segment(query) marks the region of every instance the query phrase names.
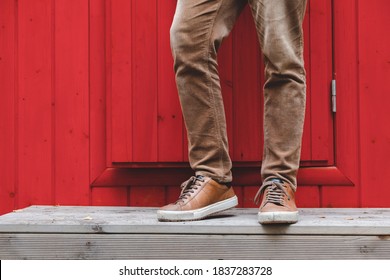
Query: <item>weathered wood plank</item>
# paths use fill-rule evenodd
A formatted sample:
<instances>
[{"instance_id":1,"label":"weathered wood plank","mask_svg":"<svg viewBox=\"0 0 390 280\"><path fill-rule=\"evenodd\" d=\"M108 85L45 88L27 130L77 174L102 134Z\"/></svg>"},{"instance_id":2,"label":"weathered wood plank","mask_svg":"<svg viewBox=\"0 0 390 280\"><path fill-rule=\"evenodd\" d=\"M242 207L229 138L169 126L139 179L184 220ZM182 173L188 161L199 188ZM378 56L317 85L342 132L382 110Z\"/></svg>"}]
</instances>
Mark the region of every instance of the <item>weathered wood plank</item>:
<instances>
[{"instance_id":1,"label":"weathered wood plank","mask_svg":"<svg viewBox=\"0 0 390 280\"><path fill-rule=\"evenodd\" d=\"M286 236L274 235L249 235L244 237L240 235L214 235L148 234L55 234L0 234L0 259L7 259L292 259L388 259L390 255L390 239L373 236L352 237L348 236L322 236L290 235Z\"/></svg>"},{"instance_id":2,"label":"weathered wood plank","mask_svg":"<svg viewBox=\"0 0 390 280\"><path fill-rule=\"evenodd\" d=\"M31 207L7 214L0 217L0 233L107 233L136 234L140 233L147 234L197 234L220 235L224 234L251 235L273 235L277 234L300 235L390 235L390 209L301 209L299 223L288 226L283 225L265 226L259 225L257 221L257 209L234 209L201 221L164 223L157 221L155 208L115 207L43 206L31 206Z\"/></svg>"},{"instance_id":3,"label":"weathered wood plank","mask_svg":"<svg viewBox=\"0 0 390 280\"><path fill-rule=\"evenodd\" d=\"M202 221L188 222L162 223L157 221L154 208L111 207L33 206L0 216L0 259L386 259L390 258L390 209L300 209L300 222L289 226L262 226L257 223L256 214L258 209L234 209Z\"/></svg>"}]
</instances>

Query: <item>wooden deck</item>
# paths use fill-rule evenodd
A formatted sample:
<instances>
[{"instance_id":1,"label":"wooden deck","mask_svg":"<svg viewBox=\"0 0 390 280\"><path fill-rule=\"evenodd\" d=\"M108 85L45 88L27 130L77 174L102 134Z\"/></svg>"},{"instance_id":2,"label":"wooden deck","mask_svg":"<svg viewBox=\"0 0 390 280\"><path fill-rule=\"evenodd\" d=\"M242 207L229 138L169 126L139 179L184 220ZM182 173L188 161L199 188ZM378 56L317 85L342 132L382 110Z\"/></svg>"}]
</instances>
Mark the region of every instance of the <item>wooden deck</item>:
<instances>
[{"instance_id":1,"label":"wooden deck","mask_svg":"<svg viewBox=\"0 0 390 280\"><path fill-rule=\"evenodd\" d=\"M202 221L163 223L157 221L154 208L103 207L32 206L0 217L0 259L390 259L390 209L301 209L299 223L288 226L282 225L262 226L257 223L257 209L234 209Z\"/></svg>"}]
</instances>

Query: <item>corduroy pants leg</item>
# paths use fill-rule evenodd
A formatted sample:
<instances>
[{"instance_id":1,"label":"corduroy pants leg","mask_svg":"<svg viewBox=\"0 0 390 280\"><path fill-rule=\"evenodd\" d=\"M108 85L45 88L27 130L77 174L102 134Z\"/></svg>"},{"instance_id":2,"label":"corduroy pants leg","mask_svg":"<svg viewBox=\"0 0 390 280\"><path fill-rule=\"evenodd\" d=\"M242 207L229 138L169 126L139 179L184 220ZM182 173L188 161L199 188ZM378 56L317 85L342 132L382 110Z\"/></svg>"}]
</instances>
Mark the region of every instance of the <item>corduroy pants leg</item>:
<instances>
[{"instance_id":1,"label":"corduroy pants leg","mask_svg":"<svg viewBox=\"0 0 390 280\"><path fill-rule=\"evenodd\" d=\"M175 14L171 29L171 43L177 87L188 136L190 165L197 175L205 175L221 183L230 183L232 179L232 164L229 154L225 115L218 72L217 57L218 50L223 40L230 32L237 18L245 5L249 4L253 17L265 62L264 107L264 149L261 173L262 179L279 178L288 182L296 189L296 177L299 166L305 107L306 86L303 56L303 37L302 26L307 0L178 0ZM252 129L262 129L257 126ZM244 92L241 98L245 98Z\"/></svg>"}]
</instances>

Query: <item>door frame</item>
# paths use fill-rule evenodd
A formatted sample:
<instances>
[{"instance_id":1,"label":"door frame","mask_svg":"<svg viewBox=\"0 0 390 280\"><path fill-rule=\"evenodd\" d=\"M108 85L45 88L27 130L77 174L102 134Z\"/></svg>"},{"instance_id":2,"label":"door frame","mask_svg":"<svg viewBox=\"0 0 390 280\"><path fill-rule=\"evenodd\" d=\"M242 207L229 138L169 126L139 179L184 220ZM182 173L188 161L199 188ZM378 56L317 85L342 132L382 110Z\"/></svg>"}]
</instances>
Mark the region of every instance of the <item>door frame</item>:
<instances>
[{"instance_id":1,"label":"door frame","mask_svg":"<svg viewBox=\"0 0 390 280\"><path fill-rule=\"evenodd\" d=\"M343 92L337 98L337 111L334 115L334 166L300 167L298 174L298 184L304 186L355 186L358 179L358 141L357 116L358 96L354 93L358 90L348 87L357 76L356 50L351 50L343 40L343 34L337 31L338 22L352 26L356 24L352 16L346 19L342 17L341 11L343 6L332 0L332 38L333 76L335 80L337 72L337 92ZM111 100L111 70L110 65L111 49L109 33L111 29L109 15L105 13L105 45L106 107L104 114L107 118L99 118L99 121L91 122L91 131L98 135L105 135L105 141L92 137L91 144L96 149L91 149L91 165L96 168L91 177L91 187L129 186L134 185L140 186L177 185L192 175L192 171L187 163L139 163L117 164L111 162L111 156L109 147L110 143L110 124L109 120ZM261 162L246 162L233 164L234 184L245 186L261 185L261 179L259 175ZM91 107L91 119L102 112L101 106ZM101 96L91 94L90 99L91 104L99 104ZM105 11L110 11L110 1L107 0ZM348 65L340 63L340 60L349 61ZM99 54L91 50L91 56Z\"/></svg>"}]
</instances>

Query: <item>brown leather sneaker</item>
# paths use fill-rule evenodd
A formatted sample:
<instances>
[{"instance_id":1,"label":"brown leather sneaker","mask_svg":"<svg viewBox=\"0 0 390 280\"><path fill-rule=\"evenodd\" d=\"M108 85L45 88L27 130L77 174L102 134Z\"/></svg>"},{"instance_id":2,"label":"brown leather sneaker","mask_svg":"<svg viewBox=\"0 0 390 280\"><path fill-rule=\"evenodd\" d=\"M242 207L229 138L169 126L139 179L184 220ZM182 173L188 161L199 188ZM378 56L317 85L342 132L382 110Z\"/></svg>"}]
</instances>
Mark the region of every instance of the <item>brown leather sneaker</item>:
<instances>
[{"instance_id":1,"label":"brown leather sneaker","mask_svg":"<svg viewBox=\"0 0 390 280\"><path fill-rule=\"evenodd\" d=\"M293 190L289 184L280 180L272 180L264 183L262 187L259 190L255 197L256 204L258 204L261 194L263 194L263 199L261 205L259 209L258 217L258 221L262 224L285 223L296 223L298 220L298 211L295 202L295 195Z\"/></svg>"},{"instance_id":2,"label":"brown leather sneaker","mask_svg":"<svg viewBox=\"0 0 390 280\"><path fill-rule=\"evenodd\" d=\"M192 177L181 185L182 190L179 199L174 203L172 203L161 208L157 212L157 217L159 221L186 221L199 220L216 213L235 207L239 203L232 187L220 184L208 177L198 175L197 177Z\"/></svg>"}]
</instances>

